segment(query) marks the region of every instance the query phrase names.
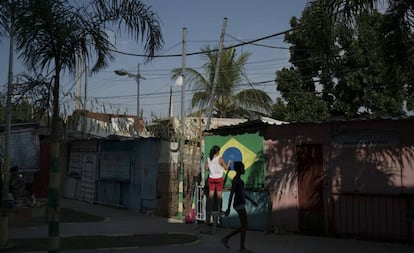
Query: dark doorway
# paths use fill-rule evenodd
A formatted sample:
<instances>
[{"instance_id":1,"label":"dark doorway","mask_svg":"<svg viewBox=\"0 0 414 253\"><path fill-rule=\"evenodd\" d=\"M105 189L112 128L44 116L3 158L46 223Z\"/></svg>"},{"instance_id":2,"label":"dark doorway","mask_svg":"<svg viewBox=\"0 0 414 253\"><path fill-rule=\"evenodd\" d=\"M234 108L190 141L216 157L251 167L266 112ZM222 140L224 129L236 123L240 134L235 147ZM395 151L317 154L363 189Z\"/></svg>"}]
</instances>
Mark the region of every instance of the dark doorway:
<instances>
[{"instance_id":1,"label":"dark doorway","mask_svg":"<svg viewBox=\"0 0 414 253\"><path fill-rule=\"evenodd\" d=\"M322 144L308 144L306 145L300 145L296 146L298 180L299 221L299 228L301 232L316 234L324 234L324 215L323 192L323 159Z\"/></svg>"}]
</instances>

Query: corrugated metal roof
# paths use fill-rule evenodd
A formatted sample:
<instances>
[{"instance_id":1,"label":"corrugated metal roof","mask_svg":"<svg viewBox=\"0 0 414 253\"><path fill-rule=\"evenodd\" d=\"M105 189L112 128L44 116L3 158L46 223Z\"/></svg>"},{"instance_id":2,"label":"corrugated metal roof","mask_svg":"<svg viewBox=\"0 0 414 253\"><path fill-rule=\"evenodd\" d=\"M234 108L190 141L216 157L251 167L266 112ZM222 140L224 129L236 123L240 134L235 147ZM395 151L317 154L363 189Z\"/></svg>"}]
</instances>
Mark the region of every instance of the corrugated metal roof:
<instances>
[{"instance_id":1,"label":"corrugated metal roof","mask_svg":"<svg viewBox=\"0 0 414 253\"><path fill-rule=\"evenodd\" d=\"M382 117L366 117L354 118L336 117L324 120L306 121L293 121L288 124L315 124L332 123L351 122L372 121L391 120L391 121L406 120L413 120L414 116L405 116L399 117L386 116Z\"/></svg>"},{"instance_id":2,"label":"corrugated metal roof","mask_svg":"<svg viewBox=\"0 0 414 253\"><path fill-rule=\"evenodd\" d=\"M216 128L212 128L203 132L208 133L217 133L226 132L230 130L235 131L251 131L258 130L270 125L276 125L289 124L291 123L277 120L267 117L262 117L259 119L254 120L250 120L243 122L242 122L236 125L232 125L222 126Z\"/></svg>"},{"instance_id":3,"label":"corrugated metal roof","mask_svg":"<svg viewBox=\"0 0 414 253\"><path fill-rule=\"evenodd\" d=\"M259 130L265 128L266 126L277 125L291 125L314 124L339 123L350 122L373 121L378 121L389 120L393 121L402 120L414 120L414 116L408 116L406 117L389 117L367 118L355 118L351 119L341 118L333 118L325 120L317 121L303 121L285 122L276 120L269 118L253 120L248 121L240 123L236 125L223 126L203 131L206 133L231 133L232 130L234 132Z\"/></svg>"}]
</instances>

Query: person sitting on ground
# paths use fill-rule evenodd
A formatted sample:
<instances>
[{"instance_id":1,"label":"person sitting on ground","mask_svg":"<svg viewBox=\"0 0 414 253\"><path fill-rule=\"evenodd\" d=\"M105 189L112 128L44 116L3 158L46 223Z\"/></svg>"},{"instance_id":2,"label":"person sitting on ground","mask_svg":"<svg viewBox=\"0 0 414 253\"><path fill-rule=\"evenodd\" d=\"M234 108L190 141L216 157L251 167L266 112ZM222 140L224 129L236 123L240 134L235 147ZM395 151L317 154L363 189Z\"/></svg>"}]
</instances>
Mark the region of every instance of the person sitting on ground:
<instances>
[{"instance_id":1,"label":"person sitting on ground","mask_svg":"<svg viewBox=\"0 0 414 253\"><path fill-rule=\"evenodd\" d=\"M13 166L10 170L9 190L10 193L12 193L15 200L20 198L24 198L29 197L31 195L29 191L27 191L25 182L23 180L19 174L19 170L18 166Z\"/></svg>"}]
</instances>

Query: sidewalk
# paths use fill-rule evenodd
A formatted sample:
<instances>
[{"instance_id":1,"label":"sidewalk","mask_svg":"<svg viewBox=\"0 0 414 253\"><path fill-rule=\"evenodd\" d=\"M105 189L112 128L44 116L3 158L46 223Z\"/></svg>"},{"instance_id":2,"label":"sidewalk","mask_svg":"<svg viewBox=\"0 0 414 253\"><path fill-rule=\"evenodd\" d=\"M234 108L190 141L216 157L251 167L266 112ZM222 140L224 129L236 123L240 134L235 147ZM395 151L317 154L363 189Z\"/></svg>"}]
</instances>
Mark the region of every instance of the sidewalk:
<instances>
[{"instance_id":1,"label":"sidewalk","mask_svg":"<svg viewBox=\"0 0 414 253\"><path fill-rule=\"evenodd\" d=\"M91 235L116 235L139 234L170 233L189 233L197 235L199 240L193 243L184 245L156 246L133 248L129 248L65 251L60 252L120 252L179 253L205 253L238 252L239 244L239 236L232 238L229 243L231 249L227 250L220 243L220 238L231 231L231 229L217 228L216 233L212 235L200 233L201 224L184 224L176 220L162 217L144 215L134 211L99 205L96 205L74 200L62 199L60 206L108 218L104 222L84 223L62 223L60 229L60 236ZM383 253L397 253L414 252L414 244L398 243L387 243L347 239L307 236L292 234L266 234L261 231L247 231L246 247L254 253L269 253L273 252L294 253L306 252L311 253L346 253L364 253L368 252ZM9 228L9 239L24 238L47 237L48 233L47 226L36 227Z\"/></svg>"}]
</instances>

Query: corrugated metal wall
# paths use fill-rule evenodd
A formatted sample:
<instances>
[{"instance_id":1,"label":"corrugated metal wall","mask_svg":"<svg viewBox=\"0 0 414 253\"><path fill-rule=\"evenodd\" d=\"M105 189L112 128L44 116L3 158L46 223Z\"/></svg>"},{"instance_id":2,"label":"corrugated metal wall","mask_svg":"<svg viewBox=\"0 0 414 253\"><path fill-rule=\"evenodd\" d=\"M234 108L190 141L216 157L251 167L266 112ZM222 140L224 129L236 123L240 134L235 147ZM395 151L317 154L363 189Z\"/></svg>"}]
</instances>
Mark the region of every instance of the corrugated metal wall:
<instances>
[{"instance_id":1,"label":"corrugated metal wall","mask_svg":"<svg viewBox=\"0 0 414 253\"><path fill-rule=\"evenodd\" d=\"M142 138L137 139L124 141L118 140L96 140L74 141L70 143L70 148L69 153L70 157L67 175L63 180L65 185L64 197L109 205L121 206L141 211L156 209L156 186L159 152L159 139L155 138Z\"/></svg>"},{"instance_id":2,"label":"corrugated metal wall","mask_svg":"<svg viewBox=\"0 0 414 253\"><path fill-rule=\"evenodd\" d=\"M97 194L97 202L110 205L115 205L142 211L149 210L154 210L156 207L156 186L159 152L159 139L153 138L143 138L139 139L126 141L103 141L101 144L101 152L99 158L100 167Z\"/></svg>"},{"instance_id":3,"label":"corrugated metal wall","mask_svg":"<svg viewBox=\"0 0 414 253\"><path fill-rule=\"evenodd\" d=\"M84 140L74 141L69 143L69 163L65 179L64 177L65 183L64 196L68 198L72 198L85 201L92 203L95 202L97 179L97 161L99 140L95 139L96 140Z\"/></svg>"},{"instance_id":4,"label":"corrugated metal wall","mask_svg":"<svg viewBox=\"0 0 414 253\"><path fill-rule=\"evenodd\" d=\"M335 194L333 198L334 214L334 233L338 235L372 239L383 239L410 240L414 239L414 217L410 217L410 209L414 209L414 196L406 195L385 195L363 194Z\"/></svg>"},{"instance_id":5,"label":"corrugated metal wall","mask_svg":"<svg viewBox=\"0 0 414 253\"><path fill-rule=\"evenodd\" d=\"M92 203L95 201L96 192L97 166L97 153L83 153L82 158L82 171L80 180L79 185L79 199Z\"/></svg>"},{"instance_id":6,"label":"corrugated metal wall","mask_svg":"<svg viewBox=\"0 0 414 253\"><path fill-rule=\"evenodd\" d=\"M98 183L97 190L97 202L109 205L120 206L122 205L121 200L122 197L121 192L122 183L118 181L104 180L100 179Z\"/></svg>"}]
</instances>

